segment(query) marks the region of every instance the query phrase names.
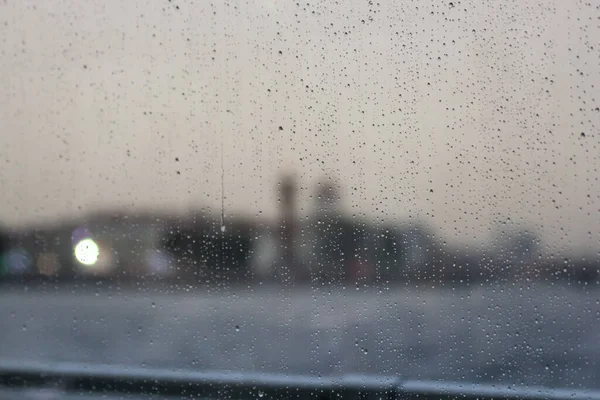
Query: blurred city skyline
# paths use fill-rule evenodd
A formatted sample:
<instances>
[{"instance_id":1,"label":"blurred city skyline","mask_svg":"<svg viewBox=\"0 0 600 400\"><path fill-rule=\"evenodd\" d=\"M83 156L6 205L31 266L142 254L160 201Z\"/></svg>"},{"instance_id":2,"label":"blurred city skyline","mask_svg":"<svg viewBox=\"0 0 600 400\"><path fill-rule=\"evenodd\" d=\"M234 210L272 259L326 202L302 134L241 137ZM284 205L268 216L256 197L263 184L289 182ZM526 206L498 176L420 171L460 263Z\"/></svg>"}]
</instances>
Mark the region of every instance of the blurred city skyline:
<instances>
[{"instance_id":1,"label":"blurred city skyline","mask_svg":"<svg viewBox=\"0 0 600 400\"><path fill-rule=\"evenodd\" d=\"M552 251L599 248L600 227L598 171L598 104L593 87L600 77L600 64L587 43L600 33L585 5L555 3L542 8L531 0L504 6L467 1L459 5L376 4L358 1L343 4L282 4L257 0L244 4L110 2L15 2L0 5L1 56L0 111L2 160L0 184L4 190L0 221L13 226L86 214L97 209L184 211L208 206L216 213L252 215L274 220L278 212L276 182L281 170L296 172L300 185L299 214L308 215L315 183L327 175L339 181L344 212L391 223L417 217L450 243L477 244L488 242L504 221L536 230ZM583 30L580 20L590 20Z\"/></svg>"}]
</instances>

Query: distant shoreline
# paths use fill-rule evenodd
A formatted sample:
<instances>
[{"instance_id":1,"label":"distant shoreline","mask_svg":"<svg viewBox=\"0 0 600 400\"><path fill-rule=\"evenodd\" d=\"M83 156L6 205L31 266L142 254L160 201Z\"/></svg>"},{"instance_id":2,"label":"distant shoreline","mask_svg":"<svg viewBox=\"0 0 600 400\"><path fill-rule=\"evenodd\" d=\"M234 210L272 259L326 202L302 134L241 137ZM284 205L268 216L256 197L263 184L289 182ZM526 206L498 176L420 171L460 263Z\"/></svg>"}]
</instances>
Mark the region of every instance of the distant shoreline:
<instances>
[{"instance_id":1,"label":"distant shoreline","mask_svg":"<svg viewBox=\"0 0 600 400\"><path fill-rule=\"evenodd\" d=\"M257 281L241 282L223 280L218 282L193 282L175 278L171 279L167 278L139 280L130 279L126 280L78 278L74 279L55 279L34 277L30 278L16 277L0 280L0 291L11 292L45 292L57 290L71 290L75 292L111 291L120 292L132 292L161 291L174 293L201 292L209 291L213 293L223 292L228 293L232 291L245 292L259 291L272 289L277 291L310 289L315 291L326 290L348 290L360 292L386 291L400 289L444 290L478 288L489 288L511 286L547 286L568 287L579 290L592 289L600 287L594 284L588 284L564 280L523 282L519 281L463 282L446 281L441 283L428 281L416 282L403 281L360 283L341 283L317 284L305 281L286 284L274 282L261 282Z\"/></svg>"}]
</instances>

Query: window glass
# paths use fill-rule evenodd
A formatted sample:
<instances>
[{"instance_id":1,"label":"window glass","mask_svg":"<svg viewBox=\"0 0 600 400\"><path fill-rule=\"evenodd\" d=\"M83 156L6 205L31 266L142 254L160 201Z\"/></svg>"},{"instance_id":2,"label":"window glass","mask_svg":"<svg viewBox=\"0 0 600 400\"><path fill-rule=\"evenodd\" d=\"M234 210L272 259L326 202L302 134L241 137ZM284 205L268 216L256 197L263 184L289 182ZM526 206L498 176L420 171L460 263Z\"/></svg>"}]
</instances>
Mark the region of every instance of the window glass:
<instances>
[{"instance_id":1,"label":"window glass","mask_svg":"<svg viewBox=\"0 0 600 400\"><path fill-rule=\"evenodd\" d=\"M524 0L503 2L459 1L276 1L216 2L181 0L125 1L24 0L0 2L0 186L4 191L0 205L0 321L0 360L82 363L323 376L361 373L424 380L574 388L600 388L600 213L599 156L600 12L597 2Z\"/></svg>"}]
</instances>

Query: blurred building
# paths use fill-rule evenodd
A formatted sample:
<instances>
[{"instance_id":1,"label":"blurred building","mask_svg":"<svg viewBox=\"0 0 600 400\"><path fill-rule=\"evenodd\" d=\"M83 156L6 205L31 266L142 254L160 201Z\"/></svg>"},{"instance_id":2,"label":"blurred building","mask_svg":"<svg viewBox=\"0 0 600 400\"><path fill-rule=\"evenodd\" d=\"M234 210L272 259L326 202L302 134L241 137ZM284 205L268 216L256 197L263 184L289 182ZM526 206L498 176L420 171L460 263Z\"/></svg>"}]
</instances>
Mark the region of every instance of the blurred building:
<instances>
[{"instance_id":1,"label":"blurred building","mask_svg":"<svg viewBox=\"0 0 600 400\"><path fill-rule=\"evenodd\" d=\"M88 216L85 220L72 234L72 241L74 248L83 240L90 239L90 246L97 246L97 250L93 249L98 255L92 254L93 262L79 259L79 273L88 275L105 276L137 277L152 276L165 277L175 273L174 264L170 254L163 250L163 239L167 228L172 217L149 213L128 214L122 213L98 213Z\"/></svg>"}]
</instances>

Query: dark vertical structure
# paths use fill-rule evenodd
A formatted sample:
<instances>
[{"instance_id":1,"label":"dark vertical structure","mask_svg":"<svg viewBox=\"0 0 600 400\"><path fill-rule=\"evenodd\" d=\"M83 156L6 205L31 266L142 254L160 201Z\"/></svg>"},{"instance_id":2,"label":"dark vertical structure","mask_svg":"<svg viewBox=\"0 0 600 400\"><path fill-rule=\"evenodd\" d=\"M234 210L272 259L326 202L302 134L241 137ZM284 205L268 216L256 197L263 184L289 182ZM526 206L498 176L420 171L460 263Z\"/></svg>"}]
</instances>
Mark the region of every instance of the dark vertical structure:
<instances>
[{"instance_id":1,"label":"dark vertical structure","mask_svg":"<svg viewBox=\"0 0 600 400\"><path fill-rule=\"evenodd\" d=\"M292 175L283 175L280 184L279 192L280 202L280 223L282 251L282 261L284 266L284 270L288 272L289 278L300 278L300 272L297 264L294 250L296 225L296 205L297 191L295 179Z\"/></svg>"},{"instance_id":2,"label":"dark vertical structure","mask_svg":"<svg viewBox=\"0 0 600 400\"><path fill-rule=\"evenodd\" d=\"M0 226L0 279L2 279L2 275L6 272L5 259L5 253L9 251L9 247L10 247L9 243L10 239L8 232L3 226Z\"/></svg>"},{"instance_id":3,"label":"dark vertical structure","mask_svg":"<svg viewBox=\"0 0 600 400\"><path fill-rule=\"evenodd\" d=\"M341 282L344 275L344 269L342 257L342 231L341 214L338 207L339 201L339 189L332 179L324 178L316 186L315 208L316 226L315 226L317 246L319 254L316 263L318 270L316 277L326 284Z\"/></svg>"}]
</instances>

